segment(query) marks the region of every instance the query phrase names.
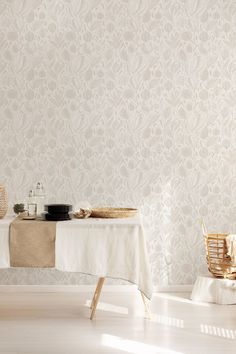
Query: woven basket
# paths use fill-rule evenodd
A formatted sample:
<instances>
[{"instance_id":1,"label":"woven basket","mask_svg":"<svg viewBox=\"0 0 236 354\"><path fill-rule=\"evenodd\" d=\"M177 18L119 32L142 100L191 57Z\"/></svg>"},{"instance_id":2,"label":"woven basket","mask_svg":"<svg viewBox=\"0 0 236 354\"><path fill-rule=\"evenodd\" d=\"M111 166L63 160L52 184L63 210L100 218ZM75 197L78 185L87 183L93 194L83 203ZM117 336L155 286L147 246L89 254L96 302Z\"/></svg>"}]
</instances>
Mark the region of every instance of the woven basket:
<instances>
[{"instance_id":1,"label":"woven basket","mask_svg":"<svg viewBox=\"0 0 236 354\"><path fill-rule=\"evenodd\" d=\"M4 217L6 215L8 207L7 202L7 197L5 187L2 185L0 185L0 219Z\"/></svg>"},{"instance_id":2,"label":"woven basket","mask_svg":"<svg viewBox=\"0 0 236 354\"><path fill-rule=\"evenodd\" d=\"M91 217L100 218L121 218L132 217L136 215L137 215L138 211L137 209L129 208L93 208L92 210Z\"/></svg>"},{"instance_id":3,"label":"woven basket","mask_svg":"<svg viewBox=\"0 0 236 354\"><path fill-rule=\"evenodd\" d=\"M227 249L226 238L229 234L209 234L206 229L206 228L203 222L202 226L205 243L206 253L206 258L208 266L208 270L216 277L221 278L236 279L236 264L233 263L230 256L227 253Z\"/></svg>"},{"instance_id":4,"label":"woven basket","mask_svg":"<svg viewBox=\"0 0 236 354\"><path fill-rule=\"evenodd\" d=\"M236 265L231 260L230 256L227 255L227 251L226 238L229 234L209 234L204 236L205 238L205 242L207 257L206 255L209 272L210 271L215 277L232 279L236 279Z\"/></svg>"}]
</instances>

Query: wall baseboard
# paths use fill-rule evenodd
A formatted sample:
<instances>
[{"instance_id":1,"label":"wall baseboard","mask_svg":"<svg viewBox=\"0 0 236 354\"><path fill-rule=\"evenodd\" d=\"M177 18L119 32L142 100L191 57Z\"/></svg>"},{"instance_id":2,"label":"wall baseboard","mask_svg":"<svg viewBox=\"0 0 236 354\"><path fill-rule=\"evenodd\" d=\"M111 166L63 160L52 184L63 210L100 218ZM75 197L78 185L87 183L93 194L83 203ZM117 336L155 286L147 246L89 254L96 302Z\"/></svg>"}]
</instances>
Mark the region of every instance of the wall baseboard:
<instances>
[{"instance_id":1,"label":"wall baseboard","mask_svg":"<svg viewBox=\"0 0 236 354\"><path fill-rule=\"evenodd\" d=\"M163 292L191 292L193 288L193 285L191 284L187 285L176 285L162 286L158 286L154 287L154 293Z\"/></svg>"},{"instance_id":2,"label":"wall baseboard","mask_svg":"<svg viewBox=\"0 0 236 354\"><path fill-rule=\"evenodd\" d=\"M66 292L66 293L87 292L93 292L95 288L95 285L0 285L0 293L16 293L14 292L21 293L36 293L51 292L49 293L57 292L61 293ZM177 286L154 287L154 294L160 292L191 292L193 285L175 285ZM102 288L104 292L136 292L138 288L134 285L106 285Z\"/></svg>"}]
</instances>

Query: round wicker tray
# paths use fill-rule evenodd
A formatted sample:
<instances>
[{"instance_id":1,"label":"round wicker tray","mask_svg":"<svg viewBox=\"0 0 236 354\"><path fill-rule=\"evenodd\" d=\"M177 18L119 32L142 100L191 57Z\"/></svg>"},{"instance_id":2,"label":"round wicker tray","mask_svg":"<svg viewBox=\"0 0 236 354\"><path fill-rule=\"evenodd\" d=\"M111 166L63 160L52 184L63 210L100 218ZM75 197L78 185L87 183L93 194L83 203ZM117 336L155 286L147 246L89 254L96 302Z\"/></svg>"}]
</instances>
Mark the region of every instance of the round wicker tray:
<instances>
[{"instance_id":1,"label":"round wicker tray","mask_svg":"<svg viewBox=\"0 0 236 354\"><path fill-rule=\"evenodd\" d=\"M128 208L110 208L106 207L108 208L93 208L92 210L91 217L100 218L121 218L132 217L138 214L138 209Z\"/></svg>"}]
</instances>

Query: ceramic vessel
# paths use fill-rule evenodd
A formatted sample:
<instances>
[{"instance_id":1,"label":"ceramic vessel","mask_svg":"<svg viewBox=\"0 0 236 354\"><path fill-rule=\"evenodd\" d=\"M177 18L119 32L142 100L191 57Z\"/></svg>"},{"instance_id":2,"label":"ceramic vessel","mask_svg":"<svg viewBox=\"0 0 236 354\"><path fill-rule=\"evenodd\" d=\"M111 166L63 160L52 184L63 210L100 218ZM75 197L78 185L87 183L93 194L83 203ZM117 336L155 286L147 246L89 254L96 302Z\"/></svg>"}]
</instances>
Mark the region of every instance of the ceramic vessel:
<instances>
[{"instance_id":1,"label":"ceramic vessel","mask_svg":"<svg viewBox=\"0 0 236 354\"><path fill-rule=\"evenodd\" d=\"M0 185L0 219L4 217L6 215L8 207L7 202L7 196L5 187L2 185Z\"/></svg>"}]
</instances>

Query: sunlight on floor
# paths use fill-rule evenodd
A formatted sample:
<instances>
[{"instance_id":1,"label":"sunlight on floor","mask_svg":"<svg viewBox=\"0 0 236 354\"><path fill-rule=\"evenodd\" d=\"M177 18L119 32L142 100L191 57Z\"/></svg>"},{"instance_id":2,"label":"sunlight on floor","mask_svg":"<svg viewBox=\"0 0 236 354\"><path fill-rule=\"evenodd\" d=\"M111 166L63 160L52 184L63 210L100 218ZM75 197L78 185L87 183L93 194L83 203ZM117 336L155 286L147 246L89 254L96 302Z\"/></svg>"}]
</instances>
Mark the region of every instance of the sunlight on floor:
<instances>
[{"instance_id":1,"label":"sunlight on floor","mask_svg":"<svg viewBox=\"0 0 236 354\"><path fill-rule=\"evenodd\" d=\"M202 325L201 323L200 328L201 333L207 334L209 335L221 337L229 339L235 339L236 337L236 331L234 330L229 329L225 328L219 327L203 324Z\"/></svg>"},{"instance_id":2,"label":"sunlight on floor","mask_svg":"<svg viewBox=\"0 0 236 354\"><path fill-rule=\"evenodd\" d=\"M127 307L123 307L107 303L101 302L99 302L97 306L97 310L107 311L108 312L113 312L127 315L129 312ZM91 303L91 300L87 300L85 304L86 307L90 307Z\"/></svg>"},{"instance_id":3,"label":"sunlight on floor","mask_svg":"<svg viewBox=\"0 0 236 354\"><path fill-rule=\"evenodd\" d=\"M181 319L176 318L162 315L152 314L151 313L150 320L153 322L160 323L158 324L163 324L169 326L180 328L184 328L184 321Z\"/></svg>"},{"instance_id":4,"label":"sunlight on floor","mask_svg":"<svg viewBox=\"0 0 236 354\"><path fill-rule=\"evenodd\" d=\"M165 293L158 293L156 294L155 294L154 298L163 298L169 300L171 300L183 303L187 303L193 305L201 306L205 307L209 307L213 305L209 303L197 302L187 298L185 298L182 296L181 295L179 296L174 295Z\"/></svg>"},{"instance_id":5,"label":"sunlight on floor","mask_svg":"<svg viewBox=\"0 0 236 354\"><path fill-rule=\"evenodd\" d=\"M170 349L167 349L162 347L151 345L136 341L123 339L119 337L111 335L106 334L102 334L102 345L108 347L123 351L127 353L140 354L183 354L185 353L175 351Z\"/></svg>"}]
</instances>

